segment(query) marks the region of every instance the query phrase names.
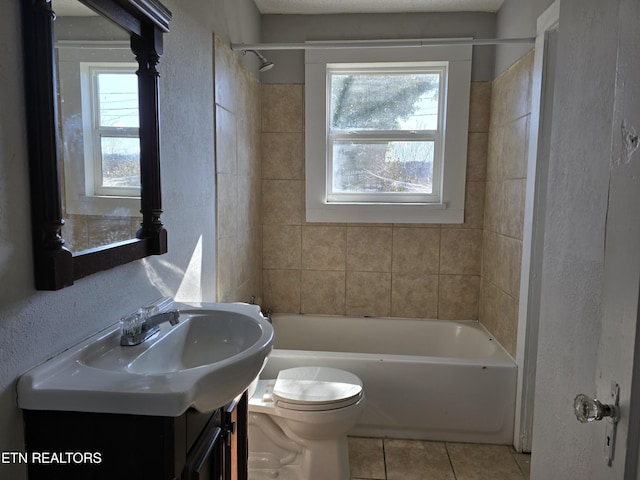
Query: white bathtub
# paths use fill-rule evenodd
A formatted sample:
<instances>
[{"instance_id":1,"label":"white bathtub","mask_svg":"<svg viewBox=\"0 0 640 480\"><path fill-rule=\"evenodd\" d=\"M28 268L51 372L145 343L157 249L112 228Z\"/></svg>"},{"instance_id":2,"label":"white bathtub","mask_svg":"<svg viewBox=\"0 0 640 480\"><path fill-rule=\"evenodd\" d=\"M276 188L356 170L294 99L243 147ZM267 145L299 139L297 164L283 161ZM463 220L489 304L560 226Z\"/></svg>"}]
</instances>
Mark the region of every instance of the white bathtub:
<instances>
[{"instance_id":1,"label":"white bathtub","mask_svg":"<svg viewBox=\"0 0 640 480\"><path fill-rule=\"evenodd\" d=\"M261 378L275 378L279 370L296 366L325 366L343 369L358 375L364 384L367 407L351 435L464 442L512 444L513 438L516 380L516 365L499 343L477 322L413 319L274 314L275 341L273 350L262 373Z\"/></svg>"}]
</instances>

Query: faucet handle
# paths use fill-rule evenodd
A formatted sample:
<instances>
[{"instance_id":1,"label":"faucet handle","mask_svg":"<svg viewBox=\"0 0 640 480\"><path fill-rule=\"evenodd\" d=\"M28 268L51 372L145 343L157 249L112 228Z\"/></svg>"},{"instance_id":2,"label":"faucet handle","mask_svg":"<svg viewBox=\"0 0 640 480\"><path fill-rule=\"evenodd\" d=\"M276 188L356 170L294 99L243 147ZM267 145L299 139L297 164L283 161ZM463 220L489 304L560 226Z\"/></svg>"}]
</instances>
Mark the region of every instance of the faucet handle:
<instances>
[{"instance_id":1,"label":"faucet handle","mask_svg":"<svg viewBox=\"0 0 640 480\"><path fill-rule=\"evenodd\" d=\"M142 311L143 317L145 319L149 318L160 313L160 308L156 305L149 305L141 308L140 311Z\"/></svg>"},{"instance_id":2,"label":"faucet handle","mask_svg":"<svg viewBox=\"0 0 640 480\"><path fill-rule=\"evenodd\" d=\"M121 333L124 335L136 335L142 332L143 326L148 315L145 315L144 309L138 309L138 310L121 318L120 322L121 326Z\"/></svg>"}]
</instances>

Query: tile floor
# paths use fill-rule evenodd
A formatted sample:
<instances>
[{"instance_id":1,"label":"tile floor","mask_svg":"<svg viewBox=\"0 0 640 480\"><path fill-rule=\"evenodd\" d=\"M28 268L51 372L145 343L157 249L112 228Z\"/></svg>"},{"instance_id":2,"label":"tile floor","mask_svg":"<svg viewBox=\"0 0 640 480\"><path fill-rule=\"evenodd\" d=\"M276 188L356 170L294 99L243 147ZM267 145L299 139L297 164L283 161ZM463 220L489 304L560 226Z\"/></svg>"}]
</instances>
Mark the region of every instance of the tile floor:
<instances>
[{"instance_id":1,"label":"tile floor","mask_svg":"<svg viewBox=\"0 0 640 480\"><path fill-rule=\"evenodd\" d=\"M529 455L518 454L511 446L436 442L428 441L349 437L349 454L352 480L529 480Z\"/></svg>"}]
</instances>

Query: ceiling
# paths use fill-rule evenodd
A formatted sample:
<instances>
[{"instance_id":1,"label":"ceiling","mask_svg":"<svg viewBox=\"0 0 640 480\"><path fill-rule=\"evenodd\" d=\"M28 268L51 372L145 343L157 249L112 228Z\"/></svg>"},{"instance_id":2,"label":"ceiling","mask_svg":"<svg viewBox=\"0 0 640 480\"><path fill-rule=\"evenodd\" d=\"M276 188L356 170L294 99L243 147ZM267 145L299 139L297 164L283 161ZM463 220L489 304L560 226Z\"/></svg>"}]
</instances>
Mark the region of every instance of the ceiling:
<instances>
[{"instance_id":1,"label":"ceiling","mask_svg":"<svg viewBox=\"0 0 640 480\"><path fill-rule=\"evenodd\" d=\"M496 12L501 6L504 0L253 0L262 14L327 14L350 13L389 13L422 12Z\"/></svg>"}]
</instances>

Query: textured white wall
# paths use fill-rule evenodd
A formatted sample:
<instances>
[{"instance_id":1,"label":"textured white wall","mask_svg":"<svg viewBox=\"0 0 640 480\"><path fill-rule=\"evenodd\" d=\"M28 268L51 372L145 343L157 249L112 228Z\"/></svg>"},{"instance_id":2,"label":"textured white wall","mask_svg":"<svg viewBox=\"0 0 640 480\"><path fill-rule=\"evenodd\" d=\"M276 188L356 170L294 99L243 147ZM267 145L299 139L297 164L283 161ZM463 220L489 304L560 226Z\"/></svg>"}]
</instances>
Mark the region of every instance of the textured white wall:
<instances>
[{"instance_id":1,"label":"textured white wall","mask_svg":"<svg viewBox=\"0 0 640 480\"><path fill-rule=\"evenodd\" d=\"M165 54L161 62L161 124L163 219L169 233L169 254L153 257L90 276L59 292L37 292L33 288L26 137L20 27L20 1L5 2L0 20L0 168L0 451L23 451L22 418L16 403L15 382L21 373L118 320L121 315L161 295L176 295L182 299L213 300L215 293L215 185L213 99L213 32L230 41L259 41L259 14L251 0L223 0L191 1L167 0L165 4L173 12L172 31L166 36ZM0 478L19 480L27 475L22 465L0 465Z\"/></svg>"}]
</instances>

